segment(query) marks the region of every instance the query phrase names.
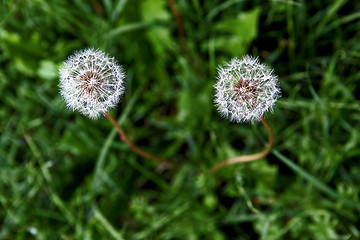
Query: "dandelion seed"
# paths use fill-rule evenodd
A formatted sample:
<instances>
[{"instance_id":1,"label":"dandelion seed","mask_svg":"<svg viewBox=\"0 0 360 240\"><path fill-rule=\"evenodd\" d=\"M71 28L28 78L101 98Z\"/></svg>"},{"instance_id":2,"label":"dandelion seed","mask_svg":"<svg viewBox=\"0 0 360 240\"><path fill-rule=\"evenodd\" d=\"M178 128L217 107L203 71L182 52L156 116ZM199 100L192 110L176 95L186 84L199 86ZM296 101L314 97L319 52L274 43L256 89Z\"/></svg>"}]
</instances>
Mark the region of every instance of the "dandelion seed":
<instances>
[{"instance_id":1,"label":"dandelion seed","mask_svg":"<svg viewBox=\"0 0 360 240\"><path fill-rule=\"evenodd\" d=\"M109 109L115 107L118 103L122 94L124 93L125 89L123 82L125 75L121 66L117 64L116 60L99 50L88 49L76 52L65 61L63 67L59 70L60 76L60 92L64 99L69 109L78 111L82 114L94 119L108 112Z\"/></svg>"},{"instance_id":2,"label":"dandelion seed","mask_svg":"<svg viewBox=\"0 0 360 240\"><path fill-rule=\"evenodd\" d=\"M267 111L272 111L274 104L280 96L280 90L277 77L274 73L272 69L263 64L256 58L246 55L240 60L236 58L227 63L225 67L219 67L218 72L217 83L214 85L216 93L214 102L217 107L220 114L224 117L229 118L230 121L239 123L240 122L260 120Z\"/></svg>"}]
</instances>

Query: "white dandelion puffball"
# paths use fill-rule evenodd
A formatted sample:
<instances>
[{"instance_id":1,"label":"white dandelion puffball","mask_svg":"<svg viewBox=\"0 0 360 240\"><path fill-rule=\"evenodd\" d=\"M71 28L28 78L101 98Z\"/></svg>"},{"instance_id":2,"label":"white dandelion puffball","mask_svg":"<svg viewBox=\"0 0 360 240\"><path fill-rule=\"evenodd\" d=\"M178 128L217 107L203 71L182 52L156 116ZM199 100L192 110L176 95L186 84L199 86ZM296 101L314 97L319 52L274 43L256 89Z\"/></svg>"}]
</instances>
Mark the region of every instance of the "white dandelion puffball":
<instances>
[{"instance_id":1,"label":"white dandelion puffball","mask_svg":"<svg viewBox=\"0 0 360 240\"><path fill-rule=\"evenodd\" d=\"M247 55L240 59L232 59L230 63L227 63L225 67L219 67L218 70L217 82L214 86L215 88L215 99L214 101L221 115L227 118L232 122L240 123L240 122L260 120L267 111L272 111L274 104L280 96L280 90L277 77L274 73L272 69L263 64L256 58Z\"/></svg>"},{"instance_id":2,"label":"white dandelion puffball","mask_svg":"<svg viewBox=\"0 0 360 240\"><path fill-rule=\"evenodd\" d=\"M125 91L124 82L125 75L121 66L117 64L116 60L100 50L90 49L87 49L76 52L65 61L63 67L59 70L60 76L60 92L64 99L69 109L73 110L77 110L82 114L94 119L108 112L109 109L115 107L118 103L121 96Z\"/></svg>"}]
</instances>

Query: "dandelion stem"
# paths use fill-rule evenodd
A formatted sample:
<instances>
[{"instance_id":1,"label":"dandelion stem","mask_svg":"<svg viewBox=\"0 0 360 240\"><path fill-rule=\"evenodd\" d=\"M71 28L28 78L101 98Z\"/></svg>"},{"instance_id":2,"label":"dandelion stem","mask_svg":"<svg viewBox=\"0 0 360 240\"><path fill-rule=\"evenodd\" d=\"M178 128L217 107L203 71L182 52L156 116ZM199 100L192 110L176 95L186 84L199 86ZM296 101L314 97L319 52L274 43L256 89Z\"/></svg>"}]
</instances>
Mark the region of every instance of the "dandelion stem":
<instances>
[{"instance_id":1,"label":"dandelion stem","mask_svg":"<svg viewBox=\"0 0 360 240\"><path fill-rule=\"evenodd\" d=\"M160 164L158 169L169 169L173 167L173 164L167 160L153 155L145 152L138 148L128 137L125 133L123 129L121 128L117 122L110 114L106 112L104 115L107 117L114 126L118 132L120 136L120 139L126 143L131 149L133 152L142 157L148 159L152 160Z\"/></svg>"},{"instance_id":2,"label":"dandelion stem","mask_svg":"<svg viewBox=\"0 0 360 240\"><path fill-rule=\"evenodd\" d=\"M254 161L262 158L269 154L273 146L273 141L274 139L272 129L268 122L265 119L261 118L261 120L260 120L266 128L268 132L268 144L266 148L262 151L258 153L249 155L245 155L239 156L225 160L226 161L221 162L210 169L212 170L208 171L212 174L224 167L230 165L237 163Z\"/></svg>"}]
</instances>

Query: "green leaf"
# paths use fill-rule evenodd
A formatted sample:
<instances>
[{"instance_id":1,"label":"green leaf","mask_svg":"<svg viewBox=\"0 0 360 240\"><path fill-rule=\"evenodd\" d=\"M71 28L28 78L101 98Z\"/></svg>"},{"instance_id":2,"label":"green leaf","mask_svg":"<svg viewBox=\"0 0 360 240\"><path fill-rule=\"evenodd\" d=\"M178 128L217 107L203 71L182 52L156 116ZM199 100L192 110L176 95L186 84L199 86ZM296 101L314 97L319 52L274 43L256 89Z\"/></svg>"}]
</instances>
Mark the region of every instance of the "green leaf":
<instances>
[{"instance_id":1,"label":"green leaf","mask_svg":"<svg viewBox=\"0 0 360 240\"><path fill-rule=\"evenodd\" d=\"M4 29L0 29L0 46L4 51L9 58L14 61L14 64L18 71L19 71L26 75L30 76L34 75L38 66L39 62L42 57L43 53L41 46L41 42L40 35L36 33L33 34L29 37L24 37L17 33L9 32Z\"/></svg>"},{"instance_id":2,"label":"green leaf","mask_svg":"<svg viewBox=\"0 0 360 240\"><path fill-rule=\"evenodd\" d=\"M56 65L53 61L47 60L42 60L41 62L40 60L40 65L37 71L37 75L42 78L47 80L51 80L56 78L57 76L57 69Z\"/></svg>"},{"instance_id":3,"label":"green leaf","mask_svg":"<svg viewBox=\"0 0 360 240\"><path fill-rule=\"evenodd\" d=\"M206 42L206 47L209 43L214 42L214 46L215 50L219 51L223 51L228 53L232 55L242 55L246 53L252 41L257 37L258 33L258 25L260 13L260 8L254 8L253 10L239 13L236 17L223 20L219 22L215 25L216 32L215 36L210 39Z\"/></svg>"}]
</instances>

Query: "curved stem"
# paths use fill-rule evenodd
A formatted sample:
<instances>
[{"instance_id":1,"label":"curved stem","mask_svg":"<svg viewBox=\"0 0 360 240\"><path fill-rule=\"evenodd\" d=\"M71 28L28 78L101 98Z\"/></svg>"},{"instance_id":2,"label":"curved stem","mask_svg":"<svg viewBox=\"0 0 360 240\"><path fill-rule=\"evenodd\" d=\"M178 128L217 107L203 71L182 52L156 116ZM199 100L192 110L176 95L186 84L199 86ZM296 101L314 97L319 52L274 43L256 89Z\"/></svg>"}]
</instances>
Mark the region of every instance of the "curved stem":
<instances>
[{"instance_id":1,"label":"curved stem","mask_svg":"<svg viewBox=\"0 0 360 240\"><path fill-rule=\"evenodd\" d=\"M267 121L262 118L260 120L266 128L268 132L268 144L266 148L262 151L258 153L255 154L238 156L221 162L213 167L210 171L211 174L226 166L237 163L253 161L260 159L264 157L269 154L273 146L273 138L274 140L273 133L271 127L268 123Z\"/></svg>"},{"instance_id":2,"label":"curved stem","mask_svg":"<svg viewBox=\"0 0 360 240\"><path fill-rule=\"evenodd\" d=\"M167 160L156 156L145 152L138 148L128 137L123 130L118 124L116 120L108 113L104 113L104 114L110 121L114 126L118 132L122 141L123 141L130 147L133 152L142 157L148 159L155 161L162 165L161 168L163 169L167 169L172 168L173 164Z\"/></svg>"}]
</instances>

